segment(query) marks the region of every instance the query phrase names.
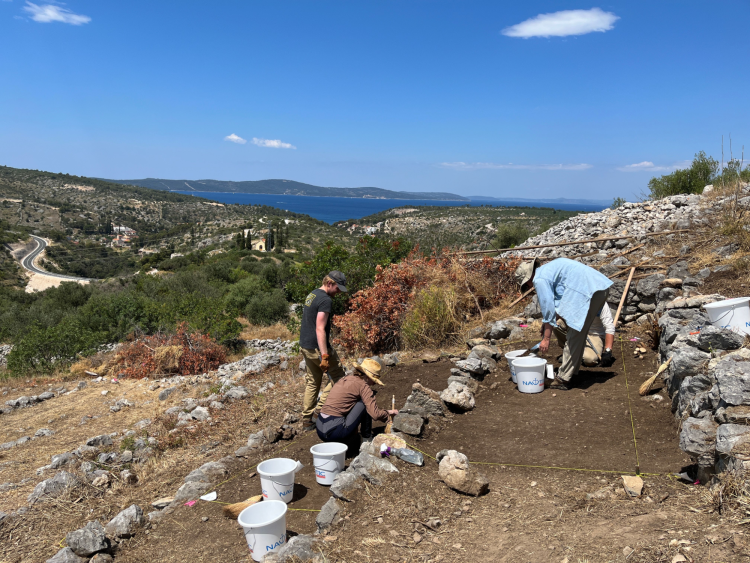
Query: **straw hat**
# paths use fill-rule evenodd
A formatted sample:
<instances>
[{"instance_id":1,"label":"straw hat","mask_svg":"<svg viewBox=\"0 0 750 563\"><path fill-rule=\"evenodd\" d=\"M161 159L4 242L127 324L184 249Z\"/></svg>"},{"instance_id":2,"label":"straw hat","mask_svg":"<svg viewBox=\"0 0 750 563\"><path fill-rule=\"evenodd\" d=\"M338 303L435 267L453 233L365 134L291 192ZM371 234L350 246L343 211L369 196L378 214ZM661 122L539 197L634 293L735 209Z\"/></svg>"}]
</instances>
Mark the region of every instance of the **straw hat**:
<instances>
[{"instance_id":1,"label":"straw hat","mask_svg":"<svg viewBox=\"0 0 750 563\"><path fill-rule=\"evenodd\" d=\"M376 361L368 358L368 359L363 360L361 364L355 362L352 366L377 384L384 386L385 385L380 379L381 365Z\"/></svg>"},{"instance_id":2,"label":"straw hat","mask_svg":"<svg viewBox=\"0 0 750 563\"><path fill-rule=\"evenodd\" d=\"M522 288L533 276L533 273L539 265L539 261L536 257L533 261L528 261L522 262L516 270L514 275L516 280Z\"/></svg>"}]
</instances>

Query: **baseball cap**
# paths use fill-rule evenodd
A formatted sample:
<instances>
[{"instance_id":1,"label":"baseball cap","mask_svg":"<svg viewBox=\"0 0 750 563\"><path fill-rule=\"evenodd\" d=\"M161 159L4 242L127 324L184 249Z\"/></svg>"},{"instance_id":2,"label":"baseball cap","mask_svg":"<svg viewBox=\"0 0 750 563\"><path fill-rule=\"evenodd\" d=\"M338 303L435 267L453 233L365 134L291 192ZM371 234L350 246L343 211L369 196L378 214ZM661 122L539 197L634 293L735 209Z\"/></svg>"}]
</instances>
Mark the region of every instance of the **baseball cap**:
<instances>
[{"instance_id":1,"label":"baseball cap","mask_svg":"<svg viewBox=\"0 0 750 563\"><path fill-rule=\"evenodd\" d=\"M346 280L345 276L342 272L338 271L332 271L327 275L337 283L338 289L342 292L347 293L348 291L345 285L346 284Z\"/></svg>"}]
</instances>

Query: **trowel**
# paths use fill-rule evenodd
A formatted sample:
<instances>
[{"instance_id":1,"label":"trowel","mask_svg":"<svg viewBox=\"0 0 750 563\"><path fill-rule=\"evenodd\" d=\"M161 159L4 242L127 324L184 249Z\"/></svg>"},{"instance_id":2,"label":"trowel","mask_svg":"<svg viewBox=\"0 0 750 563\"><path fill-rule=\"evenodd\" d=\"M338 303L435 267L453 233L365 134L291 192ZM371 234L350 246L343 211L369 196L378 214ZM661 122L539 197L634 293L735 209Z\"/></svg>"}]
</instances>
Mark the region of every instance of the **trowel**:
<instances>
[{"instance_id":1,"label":"trowel","mask_svg":"<svg viewBox=\"0 0 750 563\"><path fill-rule=\"evenodd\" d=\"M532 347L526 350L522 353L516 356L516 358L519 358L524 357L535 351L539 349L541 343L542 342L538 343Z\"/></svg>"}]
</instances>

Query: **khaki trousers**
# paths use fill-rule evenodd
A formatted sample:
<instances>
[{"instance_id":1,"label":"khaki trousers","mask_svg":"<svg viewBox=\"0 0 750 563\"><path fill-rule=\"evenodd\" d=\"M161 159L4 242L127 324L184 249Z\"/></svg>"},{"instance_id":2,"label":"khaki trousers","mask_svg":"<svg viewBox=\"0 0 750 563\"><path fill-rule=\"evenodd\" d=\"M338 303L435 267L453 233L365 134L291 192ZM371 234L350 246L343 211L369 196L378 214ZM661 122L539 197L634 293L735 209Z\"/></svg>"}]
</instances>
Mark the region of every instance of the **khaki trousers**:
<instances>
[{"instance_id":1,"label":"khaki trousers","mask_svg":"<svg viewBox=\"0 0 750 563\"><path fill-rule=\"evenodd\" d=\"M324 376L324 372L320 368L321 359L319 349L301 349L305 361L306 369L306 382L304 394L302 418L307 420L311 419L314 412L322 407L333 385L346 374L341 364L338 356L336 352L333 348L329 348L329 366L328 375L331 377L321 392L321 388Z\"/></svg>"},{"instance_id":2,"label":"khaki trousers","mask_svg":"<svg viewBox=\"0 0 750 563\"><path fill-rule=\"evenodd\" d=\"M584 324L580 332L568 327L566 333L566 342L563 354L563 359L562 364L557 374L557 379L563 382L570 382L573 376L577 374L579 370L587 343L586 338L592 323L606 301L608 290L603 290L594 293L591 299Z\"/></svg>"},{"instance_id":3,"label":"khaki trousers","mask_svg":"<svg viewBox=\"0 0 750 563\"><path fill-rule=\"evenodd\" d=\"M586 343L583 354L582 362L584 366L593 367L599 364L604 345L603 338L597 335L589 334ZM554 330L559 346L564 349L565 355L565 346L567 342L567 326L564 320L558 319L558 325Z\"/></svg>"}]
</instances>

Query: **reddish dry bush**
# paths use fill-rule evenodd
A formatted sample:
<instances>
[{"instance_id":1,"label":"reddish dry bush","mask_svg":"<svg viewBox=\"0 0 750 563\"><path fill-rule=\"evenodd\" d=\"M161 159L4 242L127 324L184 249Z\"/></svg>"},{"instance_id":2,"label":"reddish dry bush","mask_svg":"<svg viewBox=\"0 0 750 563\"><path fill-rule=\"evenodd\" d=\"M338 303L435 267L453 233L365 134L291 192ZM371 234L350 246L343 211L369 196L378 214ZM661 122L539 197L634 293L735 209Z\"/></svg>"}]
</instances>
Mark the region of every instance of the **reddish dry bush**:
<instances>
[{"instance_id":1,"label":"reddish dry bush","mask_svg":"<svg viewBox=\"0 0 750 563\"><path fill-rule=\"evenodd\" d=\"M495 306L503 299L518 291L512 275L519 263L518 259L504 262L488 258L464 262L444 251L441 255L429 258L419 257L415 251L400 263L378 268L374 286L355 293L348 305L350 309L345 315L336 318L334 322L339 331L338 342L349 350L361 349L377 352L397 349L403 345L402 326L417 302L419 308L410 319L411 335L420 332L413 330L414 323L432 323L436 326L450 326L468 319L485 309ZM445 302L442 306L434 306L435 298L444 298ZM429 299L425 299L424 289L441 289L430 293ZM439 344L433 331L428 344ZM446 330L445 341L453 335ZM434 318L434 314L451 318ZM424 308L425 302L433 305ZM410 344L416 344L410 337Z\"/></svg>"},{"instance_id":2,"label":"reddish dry bush","mask_svg":"<svg viewBox=\"0 0 750 563\"><path fill-rule=\"evenodd\" d=\"M207 372L226 362L226 350L208 336L196 331L190 333L186 323L180 323L175 334L159 334L143 337L124 345L115 358L108 372L128 377L141 378L157 375L166 375L171 374L188 375Z\"/></svg>"}]
</instances>

